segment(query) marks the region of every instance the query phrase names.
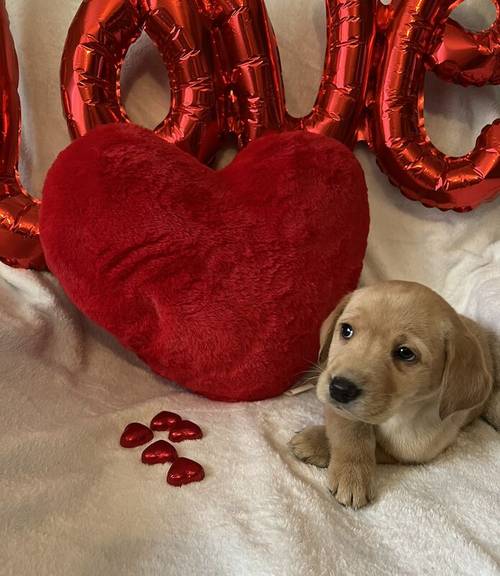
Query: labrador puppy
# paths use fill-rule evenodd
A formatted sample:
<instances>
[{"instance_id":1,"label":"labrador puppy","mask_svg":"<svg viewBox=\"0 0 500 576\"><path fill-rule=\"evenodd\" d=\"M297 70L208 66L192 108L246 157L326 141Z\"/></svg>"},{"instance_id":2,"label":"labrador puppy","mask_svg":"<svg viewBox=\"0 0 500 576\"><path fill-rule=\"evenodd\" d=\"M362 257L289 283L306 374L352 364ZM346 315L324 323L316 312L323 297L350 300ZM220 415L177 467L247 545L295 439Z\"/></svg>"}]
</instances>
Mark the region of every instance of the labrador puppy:
<instances>
[{"instance_id":1,"label":"labrador puppy","mask_svg":"<svg viewBox=\"0 0 500 576\"><path fill-rule=\"evenodd\" d=\"M367 505L373 495L373 485L376 463L421 463L430 461L454 442L460 429L485 411L487 402L492 394L495 369L495 361L488 335L473 321L460 315L440 296L425 286L409 282L392 281L360 289L345 297L324 322L320 336L320 372L317 383L317 396L325 407L325 426L310 427L295 435L289 444L293 453L304 462L327 468L329 489L341 504L357 508ZM491 414L492 423L498 425L498 415L493 410Z\"/></svg>"}]
</instances>

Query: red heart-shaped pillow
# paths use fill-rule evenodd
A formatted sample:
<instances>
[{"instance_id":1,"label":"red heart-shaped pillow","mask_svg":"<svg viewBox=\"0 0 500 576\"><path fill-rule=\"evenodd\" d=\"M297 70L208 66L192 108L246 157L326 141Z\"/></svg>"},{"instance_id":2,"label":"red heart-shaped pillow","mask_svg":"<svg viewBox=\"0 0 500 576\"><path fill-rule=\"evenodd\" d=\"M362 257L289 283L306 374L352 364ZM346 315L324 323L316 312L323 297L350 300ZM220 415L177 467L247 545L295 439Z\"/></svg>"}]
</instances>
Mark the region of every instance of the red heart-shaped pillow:
<instances>
[{"instance_id":1,"label":"red heart-shaped pillow","mask_svg":"<svg viewBox=\"0 0 500 576\"><path fill-rule=\"evenodd\" d=\"M366 246L369 223L366 187L361 167L348 148L330 138L299 132L270 135L251 144L226 168L216 172L143 128L119 124L100 127L77 140L59 155L46 180L41 213L41 235L47 263L76 305L145 361L157 373L211 399L231 401L260 399L280 394L293 384L317 358L319 325L343 295L356 287Z\"/></svg>"}]
</instances>

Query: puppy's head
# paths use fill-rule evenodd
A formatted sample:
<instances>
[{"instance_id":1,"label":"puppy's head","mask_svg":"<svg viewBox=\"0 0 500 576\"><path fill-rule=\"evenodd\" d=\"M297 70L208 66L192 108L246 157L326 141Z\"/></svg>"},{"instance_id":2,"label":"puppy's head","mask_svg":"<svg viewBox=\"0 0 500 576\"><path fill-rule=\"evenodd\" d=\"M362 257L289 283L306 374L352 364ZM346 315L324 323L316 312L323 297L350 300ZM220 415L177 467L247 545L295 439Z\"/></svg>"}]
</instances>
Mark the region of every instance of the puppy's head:
<instances>
[{"instance_id":1,"label":"puppy's head","mask_svg":"<svg viewBox=\"0 0 500 576\"><path fill-rule=\"evenodd\" d=\"M443 419L456 411L474 407L485 400L491 387L491 380L479 342L452 308L437 294L422 285L406 282L387 282L358 290L344 298L323 324L320 336L320 362L323 368L318 381L317 392L319 399L332 407L346 417L374 424L384 422L404 406L435 397L439 416Z\"/></svg>"}]
</instances>

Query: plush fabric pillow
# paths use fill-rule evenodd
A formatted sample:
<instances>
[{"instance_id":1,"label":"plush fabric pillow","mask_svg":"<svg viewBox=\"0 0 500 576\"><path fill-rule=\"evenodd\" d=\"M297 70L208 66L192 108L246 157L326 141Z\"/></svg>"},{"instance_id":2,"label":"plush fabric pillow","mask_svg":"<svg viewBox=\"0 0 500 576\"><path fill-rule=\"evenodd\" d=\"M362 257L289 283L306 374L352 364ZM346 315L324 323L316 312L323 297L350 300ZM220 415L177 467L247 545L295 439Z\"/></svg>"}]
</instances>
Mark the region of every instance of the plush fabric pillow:
<instances>
[{"instance_id":1,"label":"plush fabric pillow","mask_svg":"<svg viewBox=\"0 0 500 576\"><path fill-rule=\"evenodd\" d=\"M41 216L42 242L49 266L76 305L145 361L157 373L211 399L230 401L262 399L283 393L317 360L319 325L343 295L356 287L365 251L370 218L363 171L352 153L343 145L331 139L301 132L269 135L251 144L226 168L216 172L143 128L119 124L100 127L72 143L57 159L46 179Z\"/></svg>"}]
</instances>

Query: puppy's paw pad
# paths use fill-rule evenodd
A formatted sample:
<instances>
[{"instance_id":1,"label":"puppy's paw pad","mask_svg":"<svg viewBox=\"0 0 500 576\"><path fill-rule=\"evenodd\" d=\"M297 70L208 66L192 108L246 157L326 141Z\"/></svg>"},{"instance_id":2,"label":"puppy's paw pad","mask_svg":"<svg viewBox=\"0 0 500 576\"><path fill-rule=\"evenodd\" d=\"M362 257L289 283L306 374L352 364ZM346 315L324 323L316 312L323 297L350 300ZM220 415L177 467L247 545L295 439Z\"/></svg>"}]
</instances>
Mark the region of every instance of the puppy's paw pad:
<instances>
[{"instance_id":1,"label":"puppy's paw pad","mask_svg":"<svg viewBox=\"0 0 500 576\"><path fill-rule=\"evenodd\" d=\"M296 434L289 442L288 446L293 454L300 460L308 464L323 468L327 467L330 459L328 443L325 433L325 426L312 426Z\"/></svg>"}]
</instances>

